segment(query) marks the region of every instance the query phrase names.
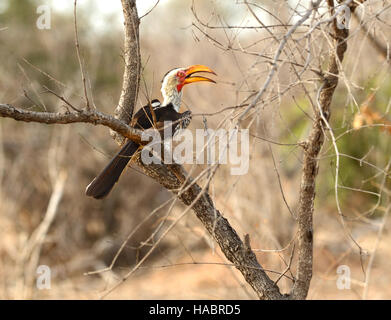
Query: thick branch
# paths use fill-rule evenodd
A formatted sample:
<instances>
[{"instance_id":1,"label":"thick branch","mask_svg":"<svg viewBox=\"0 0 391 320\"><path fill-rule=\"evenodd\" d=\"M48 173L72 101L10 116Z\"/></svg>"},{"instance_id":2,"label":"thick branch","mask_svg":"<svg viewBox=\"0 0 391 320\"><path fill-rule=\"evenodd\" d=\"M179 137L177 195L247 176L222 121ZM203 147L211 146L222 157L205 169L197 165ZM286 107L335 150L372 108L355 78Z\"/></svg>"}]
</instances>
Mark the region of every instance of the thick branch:
<instances>
[{"instance_id":1,"label":"thick branch","mask_svg":"<svg viewBox=\"0 0 391 320\"><path fill-rule=\"evenodd\" d=\"M296 281L292 289L291 299L305 299L308 293L310 282L312 277L313 257L313 219L316 179L318 172L318 156L323 145L324 141L324 129L322 119L322 114L326 120L330 119L330 107L335 90L338 84L339 65L343 62L344 55L347 49L347 41L349 34L349 30L344 28L340 29L337 26L335 19L333 22L334 41L335 47L330 49L329 58L329 63L327 75L323 79L319 96L319 103L322 113L318 112L307 141L303 161L303 171L301 180L299 204L298 217L298 237L299 257ZM334 0L327 0L332 14L334 13ZM351 12L355 10L357 4L353 2L350 5Z\"/></svg>"},{"instance_id":2,"label":"thick branch","mask_svg":"<svg viewBox=\"0 0 391 320\"><path fill-rule=\"evenodd\" d=\"M229 223L215 207L210 196L188 177L183 168L177 165L152 164L147 166L142 163L139 155L136 161L145 173L167 189L178 195L179 199L187 206L191 205L196 215L219 245L228 260L232 262L255 291L261 299L284 299L288 297L281 294L277 285L269 278L258 261L248 242L244 243ZM321 118L329 120L331 101L338 82L339 66L343 59L347 48L346 41L350 32L346 29L338 29L334 22L334 40L335 46L329 55L329 64L327 75L323 79L319 96L320 111L316 115L306 146L301 184L298 217L299 230L298 234L299 256L297 275L297 280L294 284L290 298L299 299L304 299L307 295L312 275L312 261L313 239L312 220L316 178L318 170L318 156L324 142L324 130ZM125 69L120 100L114 118L97 111L82 110L78 112L52 113L28 111L5 104L0 104L0 116L22 121L31 121L49 124L60 124L81 122L94 124L105 125L121 135L134 141L140 141L141 132L128 126L137 100L140 74L140 58L138 32L139 21L135 4L135 0L122 0L125 22L125 44L124 49ZM329 6L333 7L334 1L328 0ZM114 134L118 141L122 140L119 135ZM356 5L351 5L351 10L354 11Z\"/></svg>"},{"instance_id":3,"label":"thick branch","mask_svg":"<svg viewBox=\"0 0 391 320\"><path fill-rule=\"evenodd\" d=\"M139 41L139 19L135 0L121 0L123 9L125 34L124 37L124 59L125 65L123 79L123 84L121 94L118 105L115 111L115 117L120 120L126 123L130 123L135 105L137 101L139 87L141 67L141 63ZM120 144L123 142L123 138L113 133L112 134Z\"/></svg>"},{"instance_id":4,"label":"thick branch","mask_svg":"<svg viewBox=\"0 0 391 320\"><path fill-rule=\"evenodd\" d=\"M258 262L254 253L249 246L244 244L236 232L229 223L214 206L213 202L208 194L204 193L195 203L192 208L195 212L197 216L218 244L228 260L232 262L243 275L246 280L253 288L261 299L284 299L277 286L267 275L261 266ZM13 120L51 124L89 123L96 125L103 125L108 127L120 134L136 142L140 142L141 131L133 128L113 117L97 111L89 111L58 113L40 112L30 111L17 108L7 104L0 104L0 116L15 119ZM154 164L146 166L140 161L140 154L136 161L146 174L151 177L167 189L177 194L182 202L186 205L191 205L203 190L189 178L186 180L186 173L182 167L177 165L163 165ZM187 186L192 185L188 188L184 187L185 191L178 194L178 190L182 189L184 181L187 181Z\"/></svg>"},{"instance_id":5,"label":"thick branch","mask_svg":"<svg viewBox=\"0 0 391 320\"><path fill-rule=\"evenodd\" d=\"M82 110L79 112L67 112L63 113L39 112L25 110L8 104L0 104L0 117L4 117L11 118L18 121L43 123L48 124L59 124L82 123L88 123L96 125L103 125L111 129L125 137L130 139L138 143L141 143L141 136L142 132L140 130L133 128L117 119L109 115L107 115L98 111L90 111Z\"/></svg>"},{"instance_id":6,"label":"thick branch","mask_svg":"<svg viewBox=\"0 0 391 320\"><path fill-rule=\"evenodd\" d=\"M181 166L177 165L166 165L152 164L147 166L142 163L139 155L136 161L145 173L167 189L178 195L179 199L186 205L189 206L199 197L198 201L193 204L192 208L195 212L198 218L218 244L228 260L233 263L261 299L269 300L284 299L287 297L281 294L278 287L268 276L263 269L249 245L244 243L228 222L215 207L213 202L208 193L204 193L200 198L199 194L203 191L200 186L192 181ZM177 193L181 189L186 191Z\"/></svg>"},{"instance_id":7,"label":"thick branch","mask_svg":"<svg viewBox=\"0 0 391 320\"><path fill-rule=\"evenodd\" d=\"M262 269L257 260L255 255L250 248L246 248L236 232L214 207L213 203L208 194L205 194L194 204L193 209L201 221L220 246L227 258L233 263L241 267L237 267L242 273L246 280L256 291L260 298L267 299L282 299L283 297L280 293L278 288ZM122 0L123 9L125 20L125 70L122 93L119 105L116 110L116 117L127 123L130 121L137 98L140 72L140 60L138 30L139 21L136 6L134 0ZM182 168L177 166L154 165L146 166L145 167L138 157L138 164L144 169L145 173L169 190L176 190L180 189L183 182L185 174ZM178 196L184 204L189 205L195 200L201 191L201 188L195 183L185 192ZM183 181L178 179L178 172L173 172L172 168L182 173Z\"/></svg>"}]
</instances>

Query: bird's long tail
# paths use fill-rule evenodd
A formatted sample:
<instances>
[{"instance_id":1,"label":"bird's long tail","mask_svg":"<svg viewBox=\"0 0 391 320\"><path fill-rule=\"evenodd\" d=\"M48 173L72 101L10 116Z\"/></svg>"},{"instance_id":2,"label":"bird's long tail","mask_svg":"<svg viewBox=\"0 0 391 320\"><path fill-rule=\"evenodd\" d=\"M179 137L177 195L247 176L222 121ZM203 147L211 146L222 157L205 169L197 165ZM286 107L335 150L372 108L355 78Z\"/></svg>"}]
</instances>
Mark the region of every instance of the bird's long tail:
<instances>
[{"instance_id":1,"label":"bird's long tail","mask_svg":"<svg viewBox=\"0 0 391 320\"><path fill-rule=\"evenodd\" d=\"M102 171L86 188L85 195L99 199L103 198L108 195L111 190L117 181L133 155L138 149L138 145L132 141L128 141Z\"/></svg>"}]
</instances>

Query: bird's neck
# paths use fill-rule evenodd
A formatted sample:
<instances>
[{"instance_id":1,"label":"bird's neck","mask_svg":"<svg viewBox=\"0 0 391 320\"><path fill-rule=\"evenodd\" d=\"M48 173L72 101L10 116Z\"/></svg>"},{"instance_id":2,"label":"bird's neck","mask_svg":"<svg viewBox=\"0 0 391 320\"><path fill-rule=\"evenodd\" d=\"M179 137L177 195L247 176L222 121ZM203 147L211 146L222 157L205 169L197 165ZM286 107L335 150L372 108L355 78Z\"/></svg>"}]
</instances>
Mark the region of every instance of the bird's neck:
<instances>
[{"instance_id":1,"label":"bird's neck","mask_svg":"<svg viewBox=\"0 0 391 320\"><path fill-rule=\"evenodd\" d=\"M177 90L173 90L169 93L162 91L163 97L164 98L163 105L165 106L170 104L171 103L176 112L179 112L181 104L182 94L182 92L178 92Z\"/></svg>"}]
</instances>

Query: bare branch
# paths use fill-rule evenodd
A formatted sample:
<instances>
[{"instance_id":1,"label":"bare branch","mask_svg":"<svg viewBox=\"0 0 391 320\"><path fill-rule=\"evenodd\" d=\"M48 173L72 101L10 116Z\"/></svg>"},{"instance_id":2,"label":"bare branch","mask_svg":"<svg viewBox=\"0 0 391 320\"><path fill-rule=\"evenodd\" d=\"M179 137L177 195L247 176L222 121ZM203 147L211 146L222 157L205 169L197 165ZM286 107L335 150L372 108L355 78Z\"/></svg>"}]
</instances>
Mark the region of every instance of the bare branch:
<instances>
[{"instance_id":1,"label":"bare branch","mask_svg":"<svg viewBox=\"0 0 391 320\"><path fill-rule=\"evenodd\" d=\"M82 123L88 123L96 125L103 125L115 131L123 136L132 140L138 143L146 143L141 141L142 132L140 130L133 128L113 117L97 111L87 111L83 110L79 112L54 113L48 112L39 112L26 110L7 104L0 104L0 116L15 119L13 120L28 122L35 122L49 124L59 124Z\"/></svg>"},{"instance_id":2,"label":"bare branch","mask_svg":"<svg viewBox=\"0 0 391 320\"><path fill-rule=\"evenodd\" d=\"M141 66L141 62L139 40L139 19L135 0L121 0L123 9L125 33L124 36L124 58L125 66L123 80L123 84L120 99L117 107L115 111L115 117L125 123L130 123L137 100L139 88ZM123 143L123 138L112 132L112 136L120 143Z\"/></svg>"},{"instance_id":3,"label":"bare branch","mask_svg":"<svg viewBox=\"0 0 391 320\"><path fill-rule=\"evenodd\" d=\"M74 25L75 41L75 45L79 64L81 75L83 86L84 92L84 96L86 100L86 106L87 110L90 110L90 104L87 91L86 83L86 79L83 65L80 52L79 38L78 36L77 15L77 0L74 0Z\"/></svg>"},{"instance_id":4,"label":"bare branch","mask_svg":"<svg viewBox=\"0 0 391 320\"><path fill-rule=\"evenodd\" d=\"M298 253L299 257L296 281L292 289L291 297L294 299L305 299L307 295L312 275L313 253L313 217L315 193L316 179L318 172L318 156L323 145L324 141L324 126L322 118L329 120L330 116L330 107L335 90L338 84L339 65L343 61L344 55L347 49L347 41L349 34L349 30L345 28L338 28L335 19L333 21L333 33L335 48L332 48L329 54L329 63L327 75L324 77L319 95L319 105L321 110L316 112L316 121L314 121L306 145L303 162L303 171L301 180L299 204L298 215ZM357 6L356 2L348 1L344 3L350 5L350 10L354 11ZM334 15L334 0L327 0L331 11L331 15Z\"/></svg>"},{"instance_id":5,"label":"bare branch","mask_svg":"<svg viewBox=\"0 0 391 320\"><path fill-rule=\"evenodd\" d=\"M371 33L369 29L365 23L361 23L360 26L365 34L366 34L369 40L378 53L380 53L388 63L391 63L390 50L390 45L388 42L384 44L376 37ZM356 19L360 20L359 16L355 11L353 14Z\"/></svg>"},{"instance_id":6,"label":"bare branch","mask_svg":"<svg viewBox=\"0 0 391 320\"><path fill-rule=\"evenodd\" d=\"M150 9L143 15L139 18L140 20L148 15L155 9L158 4L159 4L160 0L157 0L156 2L151 9Z\"/></svg>"},{"instance_id":7,"label":"bare branch","mask_svg":"<svg viewBox=\"0 0 391 320\"><path fill-rule=\"evenodd\" d=\"M296 30L300 26L309 18L312 13L320 4L321 0L316 1L311 3L311 7L302 18L297 21L289 30L284 36L280 43L273 60L272 67L262 87L258 92L253 100L239 118L239 121L243 119L248 112L257 105L257 104L261 99L266 90L271 82L277 70L278 65L277 62L289 38Z\"/></svg>"},{"instance_id":8,"label":"bare branch","mask_svg":"<svg viewBox=\"0 0 391 320\"><path fill-rule=\"evenodd\" d=\"M187 206L191 205L198 218L218 244L228 260L233 263L256 292L260 299L272 300L277 299L283 299L287 297L280 293L279 289L267 275L258 261L252 249L246 246L235 231L228 222L215 207L213 202L208 193L204 193L201 197L202 189L198 184L192 183L192 179L187 177L186 173L182 167L177 165L166 165L152 164L147 166L143 164L139 155L135 160L145 173L167 189L177 194L181 188L186 190L178 195L180 200ZM186 182L185 186L182 185Z\"/></svg>"}]
</instances>

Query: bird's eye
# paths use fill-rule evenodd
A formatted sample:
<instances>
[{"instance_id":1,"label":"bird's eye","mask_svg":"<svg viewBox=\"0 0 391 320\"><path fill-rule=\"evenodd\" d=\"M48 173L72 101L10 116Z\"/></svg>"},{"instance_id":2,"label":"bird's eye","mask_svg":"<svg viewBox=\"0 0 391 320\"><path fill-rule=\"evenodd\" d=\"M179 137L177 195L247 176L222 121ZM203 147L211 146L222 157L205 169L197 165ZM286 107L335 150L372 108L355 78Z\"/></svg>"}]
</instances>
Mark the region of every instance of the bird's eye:
<instances>
[{"instance_id":1,"label":"bird's eye","mask_svg":"<svg viewBox=\"0 0 391 320\"><path fill-rule=\"evenodd\" d=\"M184 77L185 77L185 72L181 70L177 72L177 76L181 78Z\"/></svg>"}]
</instances>

